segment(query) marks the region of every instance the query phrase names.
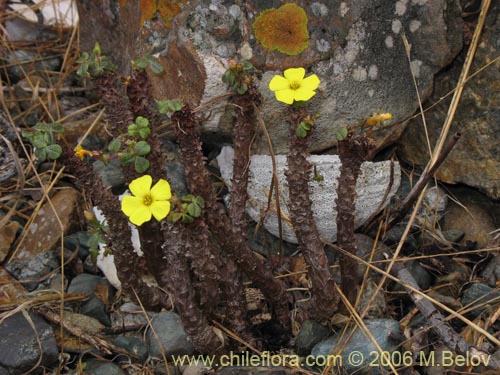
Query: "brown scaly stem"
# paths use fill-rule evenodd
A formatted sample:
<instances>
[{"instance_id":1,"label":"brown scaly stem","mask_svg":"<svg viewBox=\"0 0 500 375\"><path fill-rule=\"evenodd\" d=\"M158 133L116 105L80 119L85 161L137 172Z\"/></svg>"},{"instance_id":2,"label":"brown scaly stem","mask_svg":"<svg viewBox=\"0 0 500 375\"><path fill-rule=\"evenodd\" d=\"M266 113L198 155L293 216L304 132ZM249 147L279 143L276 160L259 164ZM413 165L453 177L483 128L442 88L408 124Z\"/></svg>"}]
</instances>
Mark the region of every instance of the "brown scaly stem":
<instances>
[{"instance_id":1,"label":"brown scaly stem","mask_svg":"<svg viewBox=\"0 0 500 375\"><path fill-rule=\"evenodd\" d=\"M291 114L290 139L287 161L288 168L285 174L287 179L289 191L289 206L290 216L301 251L308 266L308 275L312 285L312 301L310 314L318 318L323 319L331 317L337 309L339 297L336 291L336 285L330 270L328 260L313 217L309 192L309 181L311 177L312 168L307 159L308 153L309 136L303 138L296 135L296 127L303 117L301 113L292 109Z\"/></svg>"},{"instance_id":2,"label":"brown scaly stem","mask_svg":"<svg viewBox=\"0 0 500 375\"><path fill-rule=\"evenodd\" d=\"M230 216L233 226L234 231L240 236L246 238L247 224L247 218L245 209L248 198L247 185L248 187L248 175L250 160L250 151L251 143L256 131L255 126L256 121L254 111L254 104L258 106L261 101L260 95L255 89L252 84L246 93L236 97L234 102L239 109L237 121L234 128L233 135L234 158L233 167L232 190L231 188L232 198Z\"/></svg>"},{"instance_id":3,"label":"brown scaly stem","mask_svg":"<svg viewBox=\"0 0 500 375\"><path fill-rule=\"evenodd\" d=\"M186 304L194 306L199 310L198 300L200 300L203 310L187 318L182 317L183 312L179 310L182 319L186 319L185 323L195 327L202 326L206 332L206 316L211 316L217 301L221 300L220 282L230 284L231 277L225 269L223 261L219 253L210 240L210 234L207 227L202 218L197 218L193 223L185 224L179 222L162 225L154 220L144 224L140 228L142 247L147 254L147 258L152 260L150 267L162 288L172 291L176 307L179 297ZM183 262L190 260L191 264L186 274L173 279L165 276L165 272L182 272L172 264L159 261L165 256L173 242L164 240L165 236L169 236L171 232L165 232L166 229L175 230L182 239L184 248L180 256L185 258ZM151 165L149 172L155 182L162 178L169 179L163 166L159 139L154 133L148 140L151 146L151 151L149 158ZM198 288L192 288L193 291L198 291L198 299L194 293L178 295L178 291L184 287L174 284L168 284L168 282L182 280L194 287L190 270L198 280L197 284ZM240 323L231 324L239 315L231 316L230 323L233 328L241 330L242 336L246 330L246 326L242 328ZM239 294L227 294L227 300L244 301L243 291ZM207 345L206 338L200 341L200 345ZM203 320L195 322L195 318ZM189 297L194 299L188 301ZM206 351L210 352L207 346Z\"/></svg>"},{"instance_id":4,"label":"brown scaly stem","mask_svg":"<svg viewBox=\"0 0 500 375\"><path fill-rule=\"evenodd\" d=\"M284 327L289 327L290 323L287 295L283 283L273 277L270 267L253 253L248 246L245 239L234 232L229 218L226 213L224 208L217 200L216 194L212 186L201 147L198 130L198 123L189 107L185 106L181 111L175 112L172 116L176 138L179 145L189 186L192 193L203 197L205 201L204 217L210 229L223 249L233 260L250 278L272 304L277 317Z\"/></svg>"},{"instance_id":5,"label":"brown scaly stem","mask_svg":"<svg viewBox=\"0 0 500 375\"><path fill-rule=\"evenodd\" d=\"M155 123L153 112L151 109L151 85L147 74L145 71L133 70L130 81L126 87L126 92L130 102L130 107L132 112L135 117L140 116L146 117L151 123Z\"/></svg>"},{"instance_id":6,"label":"brown scaly stem","mask_svg":"<svg viewBox=\"0 0 500 375\"><path fill-rule=\"evenodd\" d=\"M126 294L130 296L134 296L133 289L140 296L142 304L150 309L157 309L161 307L171 307L167 296L157 288L147 285L142 278L146 271L143 266L141 259L134 251L131 239L131 230L126 217L121 211L119 199L111 193L110 189L103 185L99 176L95 175L90 165L84 162L77 161L72 155L72 153L68 153L68 155L61 159L67 161L66 166L77 178L79 185L84 187L90 193L93 203L100 208L107 219L107 223L109 227L108 239L114 258L117 270L118 277Z\"/></svg>"},{"instance_id":7,"label":"brown scaly stem","mask_svg":"<svg viewBox=\"0 0 500 375\"><path fill-rule=\"evenodd\" d=\"M196 236L191 242L186 254L191 263L191 267L200 282L199 285L204 294L205 301L202 301L202 306L209 316L212 315L212 311L218 301L224 301L226 306L225 319L232 331L236 332L239 336L247 342L254 344L255 340L250 333L246 317L246 300L240 271L231 259L222 259L219 248L214 245L213 240L210 240L210 234L209 229L203 218L198 218L192 223L187 225L192 228L190 236Z\"/></svg>"},{"instance_id":8,"label":"brown scaly stem","mask_svg":"<svg viewBox=\"0 0 500 375\"><path fill-rule=\"evenodd\" d=\"M113 72L105 72L100 76L94 77L95 89L106 110L106 118L108 121L107 128L114 136L127 133L128 124L129 125L135 121L132 113L130 110L130 103L126 92L126 88L123 84L121 78Z\"/></svg>"},{"instance_id":9,"label":"brown scaly stem","mask_svg":"<svg viewBox=\"0 0 500 375\"><path fill-rule=\"evenodd\" d=\"M189 242L188 233L180 229L181 225L174 223L162 221L163 244L161 245L162 253L162 263L169 266L163 268L158 281L163 285L168 286L168 290L175 296L175 305L178 311L185 330L193 344L195 349L203 353L207 353L214 354L223 347L223 345L209 324L200 308L196 302L194 288L190 280L190 271L185 254L184 244Z\"/></svg>"},{"instance_id":10,"label":"brown scaly stem","mask_svg":"<svg viewBox=\"0 0 500 375\"><path fill-rule=\"evenodd\" d=\"M368 141L365 135L354 137L350 135L345 139L338 142L338 150L341 163L341 172L338 183L337 196L337 241L339 246L353 255L357 255L357 249L355 235L355 210L356 184L360 169L368 151ZM356 299L359 287L359 283L358 262L354 258L340 253L341 288L350 303L354 304Z\"/></svg>"}]
</instances>

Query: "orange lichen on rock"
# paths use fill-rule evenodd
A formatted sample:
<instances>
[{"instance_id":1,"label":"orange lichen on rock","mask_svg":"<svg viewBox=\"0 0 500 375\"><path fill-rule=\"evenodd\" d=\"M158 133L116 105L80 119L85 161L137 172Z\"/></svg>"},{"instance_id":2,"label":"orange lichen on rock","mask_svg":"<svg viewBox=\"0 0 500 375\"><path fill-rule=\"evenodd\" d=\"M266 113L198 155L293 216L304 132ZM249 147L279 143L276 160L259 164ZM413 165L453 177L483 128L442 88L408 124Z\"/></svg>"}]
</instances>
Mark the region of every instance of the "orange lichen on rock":
<instances>
[{"instance_id":1,"label":"orange lichen on rock","mask_svg":"<svg viewBox=\"0 0 500 375\"><path fill-rule=\"evenodd\" d=\"M157 11L162 19L163 18L166 22L166 27L170 27L171 21L175 16L181 12L180 3L186 3L186 0L176 1L178 0L141 0L140 5L141 17L140 21L142 26L145 21L152 19L156 15ZM120 0L120 6L124 4L126 0Z\"/></svg>"},{"instance_id":2,"label":"orange lichen on rock","mask_svg":"<svg viewBox=\"0 0 500 375\"><path fill-rule=\"evenodd\" d=\"M143 25L145 21L152 19L155 15L157 10L157 7L156 0L141 0L140 4L140 8L141 14L140 24Z\"/></svg>"},{"instance_id":3,"label":"orange lichen on rock","mask_svg":"<svg viewBox=\"0 0 500 375\"><path fill-rule=\"evenodd\" d=\"M305 10L294 3L287 3L277 9L273 8L262 11L253 24L253 29L256 37L260 42L264 48L271 50L277 50L282 53L289 55L297 55L304 51L308 46L309 34L307 28L308 19Z\"/></svg>"}]
</instances>

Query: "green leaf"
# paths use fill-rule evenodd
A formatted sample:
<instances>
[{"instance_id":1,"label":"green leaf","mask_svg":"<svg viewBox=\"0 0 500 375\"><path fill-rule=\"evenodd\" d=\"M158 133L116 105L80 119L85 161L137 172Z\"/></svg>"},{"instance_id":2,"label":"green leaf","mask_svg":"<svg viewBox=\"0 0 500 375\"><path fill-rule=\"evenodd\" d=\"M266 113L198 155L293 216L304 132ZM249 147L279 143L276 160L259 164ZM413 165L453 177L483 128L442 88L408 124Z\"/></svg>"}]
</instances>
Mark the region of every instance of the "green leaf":
<instances>
[{"instance_id":1,"label":"green leaf","mask_svg":"<svg viewBox=\"0 0 500 375\"><path fill-rule=\"evenodd\" d=\"M64 133L64 128L62 124L58 122L54 122L50 124L49 124L51 128L51 131L57 134L61 134Z\"/></svg>"},{"instance_id":2,"label":"green leaf","mask_svg":"<svg viewBox=\"0 0 500 375\"><path fill-rule=\"evenodd\" d=\"M60 157L62 153L62 149L60 145L56 144L51 144L46 147L46 153L48 158L54 160Z\"/></svg>"},{"instance_id":3,"label":"green leaf","mask_svg":"<svg viewBox=\"0 0 500 375\"><path fill-rule=\"evenodd\" d=\"M33 133L24 131L22 131L21 134L22 137L28 139L28 140L32 138L33 138Z\"/></svg>"},{"instance_id":4,"label":"green leaf","mask_svg":"<svg viewBox=\"0 0 500 375\"><path fill-rule=\"evenodd\" d=\"M95 55L101 55L102 53L102 52L99 42L96 41L95 45L92 52Z\"/></svg>"},{"instance_id":5,"label":"green leaf","mask_svg":"<svg viewBox=\"0 0 500 375\"><path fill-rule=\"evenodd\" d=\"M143 173L149 168L150 164L150 162L145 158L141 156L136 156L134 162L135 171L138 173Z\"/></svg>"},{"instance_id":6,"label":"green leaf","mask_svg":"<svg viewBox=\"0 0 500 375\"><path fill-rule=\"evenodd\" d=\"M339 142L347 138L348 134L348 132L347 128L343 127L344 128L340 128L335 131L336 138Z\"/></svg>"},{"instance_id":7,"label":"green leaf","mask_svg":"<svg viewBox=\"0 0 500 375\"><path fill-rule=\"evenodd\" d=\"M34 147L39 148L43 148L47 146L48 144L44 136L44 134L36 133L36 135L35 133L30 141L32 142L32 143Z\"/></svg>"},{"instance_id":8,"label":"green leaf","mask_svg":"<svg viewBox=\"0 0 500 375\"><path fill-rule=\"evenodd\" d=\"M136 124L130 124L128 127L128 133L130 136L134 136L138 135L139 130L139 126Z\"/></svg>"},{"instance_id":9,"label":"green leaf","mask_svg":"<svg viewBox=\"0 0 500 375\"><path fill-rule=\"evenodd\" d=\"M82 77L87 76L88 72L89 66L88 62L82 62L79 68L76 73L78 75L76 76Z\"/></svg>"},{"instance_id":10,"label":"green leaf","mask_svg":"<svg viewBox=\"0 0 500 375\"><path fill-rule=\"evenodd\" d=\"M88 52L82 52L80 57L75 62L80 64L88 61L90 56Z\"/></svg>"},{"instance_id":11,"label":"green leaf","mask_svg":"<svg viewBox=\"0 0 500 375\"><path fill-rule=\"evenodd\" d=\"M163 72L164 70L163 66L160 63L158 59L150 55L151 59L149 62L151 70L154 74L159 74Z\"/></svg>"},{"instance_id":12,"label":"green leaf","mask_svg":"<svg viewBox=\"0 0 500 375\"><path fill-rule=\"evenodd\" d=\"M175 112L181 110L183 105L180 99L175 99L171 100L157 101L158 109L159 113L166 114L170 112Z\"/></svg>"},{"instance_id":13,"label":"green leaf","mask_svg":"<svg viewBox=\"0 0 500 375\"><path fill-rule=\"evenodd\" d=\"M191 223L195 220L192 217L186 214L182 214L182 222L185 223Z\"/></svg>"},{"instance_id":14,"label":"green leaf","mask_svg":"<svg viewBox=\"0 0 500 375\"><path fill-rule=\"evenodd\" d=\"M118 138L114 138L109 144L108 146L108 150L112 153L116 153L120 151L121 146L121 142Z\"/></svg>"},{"instance_id":15,"label":"green leaf","mask_svg":"<svg viewBox=\"0 0 500 375\"><path fill-rule=\"evenodd\" d=\"M248 85L244 83L242 83L236 90L238 94L242 95L242 94L246 93L248 89Z\"/></svg>"},{"instance_id":16,"label":"green leaf","mask_svg":"<svg viewBox=\"0 0 500 375\"><path fill-rule=\"evenodd\" d=\"M35 155L37 159L41 161L45 161L47 158L46 148L44 147L42 148L36 148L34 152Z\"/></svg>"},{"instance_id":17,"label":"green leaf","mask_svg":"<svg viewBox=\"0 0 500 375\"><path fill-rule=\"evenodd\" d=\"M143 128L139 130L139 134L141 138L146 139L151 134L151 130L148 128Z\"/></svg>"},{"instance_id":18,"label":"green leaf","mask_svg":"<svg viewBox=\"0 0 500 375\"><path fill-rule=\"evenodd\" d=\"M134 148L135 151L137 155L146 155L150 152L151 148L151 147L147 142L143 141L138 141L140 142L137 142Z\"/></svg>"},{"instance_id":19,"label":"green leaf","mask_svg":"<svg viewBox=\"0 0 500 375\"><path fill-rule=\"evenodd\" d=\"M301 138L305 138L306 137L308 133L307 132L304 128L299 125L296 129L296 135Z\"/></svg>"},{"instance_id":20,"label":"green leaf","mask_svg":"<svg viewBox=\"0 0 500 375\"><path fill-rule=\"evenodd\" d=\"M199 196L195 196L194 201L199 207L200 205L200 208L204 208L205 205L203 197Z\"/></svg>"},{"instance_id":21,"label":"green leaf","mask_svg":"<svg viewBox=\"0 0 500 375\"><path fill-rule=\"evenodd\" d=\"M182 213L179 213L175 212L177 213L172 213L171 218L172 222L174 222L174 223L178 221L178 220L182 218Z\"/></svg>"},{"instance_id":22,"label":"green leaf","mask_svg":"<svg viewBox=\"0 0 500 375\"><path fill-rule=\"evenodd\" d=\"M247 71L253 69L253 65L248 61L242 61L241 64L244 71Z\"/></svg>"},{"instance_id":23,"label":"green leaf","mask_svg":"<svg viewBox=\"0 0 500 375\"><path fill-rule=\"evenodd\" d=\"M135 121L136 124L141 128L149 126L149 120L147 118L140 116L138 116Z\"/></svg>"},{"instance_id":24,"label":"green leaf","mask_svg":"<svg viewBox=\"0 0 500 375\"><path fill-rule=\"evenodd\" d=\"M135 158L135 155L131 153L124 153L120 155L120 161L123 165L127 165L133 163Z\"/></svg>"},{"instance_id":25,"label":"green leaf","mask_svg":"<svg viewBox=\"0 0 500 375\"><path fill-rule=\"evenodd\" d=\"M198 217L200 216L202 211L200 206L195 203L192 203L188 205L187 210L190 216L194 217Z\"/></svg>"},{"instance_id":26,"label":"green leaf","mask_svg":"<svg viewBox=\"0 0 500 375\"><path fill-rule=\"evenodd\" d=\"M223 74L222 79L222 81L228 85L231 86L233 86L236 80L236 78L235 74L232 70L228 70Z\"/></svg>"}]
</instances>

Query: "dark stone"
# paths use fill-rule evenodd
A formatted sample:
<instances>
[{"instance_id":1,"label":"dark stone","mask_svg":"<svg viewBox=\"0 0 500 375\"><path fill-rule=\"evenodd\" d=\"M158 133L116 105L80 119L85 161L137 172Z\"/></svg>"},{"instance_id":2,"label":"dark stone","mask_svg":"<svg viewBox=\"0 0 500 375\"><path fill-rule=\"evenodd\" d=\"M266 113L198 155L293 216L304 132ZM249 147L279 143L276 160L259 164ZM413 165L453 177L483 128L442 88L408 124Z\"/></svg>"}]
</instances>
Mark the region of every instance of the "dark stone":
<instances>
[{"instance_id":1,"label":"dark stone","mask_svg":"<svg viewBox=\"0 0 500 375\"><path fill-rule=\"evenodd\" d=\"M40 283L42 283L48 274L59 266L59 263L56 255L54 251L46 252L34 255L31 258L19 260L17 259L5 265L5 268L17 279L21 281L34 280L32 282L22 284L30 291L32 291L38 287Z\"/></svg>"},{"instance_id":2,"label":"dark stone","mask_svg":"<svg viewBox=\"0 0 500 375\"><path fill-rule=\"evenodd\" d=\"M18 313L6 318L0 326L0 368L8 369L11 375L25 373L32 369L41 357L40 366L48 367L58 359L58 352L54 335L51 326L36 314L29 314L35 328L35 330L22 313ZM40 340L42 352L40 354L40 348L37 339Z\"/></svg>"},{"instance_id":3,"label":"dark stone","mask_svg":"<svg viewBox=\"0 0 500 375\"><path fill-rule=\"evenodd\" d=\"M351 337L349 342L345 346L343 352L338 354L342 356L343 370L348 372L354 370L359 371L370 363L373 359L371 352L378 352L378 348L373 343L363 332L361 329L357 328L355 332ZM368 319L363 321L366 326L380 346L381 350L388 351L395 350L398 344L392 337L396 337L400 335L399 326L399 322L391 319ZM321 358L326 358L336 346L343 346L344 342L339 342L341 335L335 335L317 344L312 350L311 355ZM356 351L360 353L359 358L364 359L357 366L353 366L352 361L348 361L349 354ZM372 374L378 373L376 368L372 368ZM350 335L343 335L344 339ZM340 359L338 359L337 364L340 364ZM334 350L333 354L337 354Z\"/></svg>"},{"instance_id":4,"label":"dark stone","mask_svg":"<svg viewBox=\"0 0 500 375\"><path fill-rule=\"evenodd\" d=\"M500 65L498 61L494 64L486 66L498 56L500 25L500 2L492 1L469 74L480 71L477 75L467 81L449 134L466 130L466 134L460 139L435 175L438 180L451 184L465 184L478 188L494 199L500 199L500 148L498 140L500 129L500 91L497 84L500 79ZM428 102L438 104L426 112L427 130L423 128L420 116L411 121L400 139L398 153L401 159L413 166L422 167L426 165L429 159L428 144L434 145L441 132L444 120L447 115L452 95L441 101L444 96L456 87L464 65L464 59L470 48L466 47L450 66L436 76L433 94ZM475 27L475 22L466 22L464 26L471 34Z\"/></svg>"},{"instance_id":5,"label":"dark stone","mask_svg":"<svg viewBox=\"0 0 500 375\"><path fill-rule=\"evenodd\" d=\"M122 361L127 362L130 360L137 363L143 363L148 355L148 350L143 340L137 337L131 336L119 336L112 340L113 344L139 356L139 358L137 359L126 357L120 355L117 359L118 362Z\"/></svg>"},{"instance_id":6,"label":"dark stone","mask_svg":"<svg viewBox=\"0 0 500 375\"><path fill-rule=\"evenodd\" d=\"M464 291L461 298L461 302L464 307L468 309L473 308L468 314L472 317L477 317L488 308L487 302L496 299L500 298L500 292L497 290L485 284L481 283L473 283L469 288ZM486 304L485 306L474 308L474 307L482 304Z\"/></svg>"},{"instance_id":7,"label":"dark stone","mask_svg":"<svg viewBox=\"0 0 500 375\"><path fill-rule=\"evenodd\" d=\"M312 320L308 320L303 323L301 328L296 338L296 347L298 355L305 355L309 354L312 348L319 342L327 337L330 330L317 322Z\"/></svg>"},{"instance_id":8,"label":"dark stone","mask_svg":"<svg viewBox=\"0 0 500 375\"><path fill-rule=\"evenodd\" d=\"M107 280L99 276L82 273L74 278L69 285L67 292L70 293L92 293L96 291L98 285L107 286L110 298L113 296L113 289ZM106 326L111 326L111 321L107 312L105 303L95 295L91 295L89 299L79 305L79 311L83 314L90 316L98 320Z\"/></svg>"},{"instance_id":9,"label":"dark stone","mask_svg":"<svg viewBox=\"0 0 500 375\"><path fill-rule=\"evenodd\" d=\"M159 313L152 321L152 329L148 330L147 337L147 342L149 349L150 355L158 358L162 358L162 351L160 345L162 345L164 353L168 356L172 355L193 354L194 348L192 344L189 340L178 315L169 311ZM152 333L155 332L158 338ZM159 337L160 344L158 341Z\"/></svg>"},{"instance_id":10,"label":"dark stone","mask_svg":"<svg viewBox=\"0 0 500 375\"><path fill-rule=\"evenodd\" d=\"M122 370L119 366L111 362L107 361L100 361L95 359L91 359L86 362L85 372L91 375L126 375L126 372Z\"/></svg>"}]
</instances>

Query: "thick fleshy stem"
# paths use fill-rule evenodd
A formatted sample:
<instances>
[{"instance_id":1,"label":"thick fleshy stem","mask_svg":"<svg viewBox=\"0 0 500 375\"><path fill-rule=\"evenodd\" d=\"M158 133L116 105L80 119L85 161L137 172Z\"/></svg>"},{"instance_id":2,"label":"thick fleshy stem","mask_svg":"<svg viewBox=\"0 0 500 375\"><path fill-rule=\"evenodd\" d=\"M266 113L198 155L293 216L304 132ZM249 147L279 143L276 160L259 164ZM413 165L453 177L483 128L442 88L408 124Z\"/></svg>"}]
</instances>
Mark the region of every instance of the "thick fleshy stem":
<instances>
[{"instance_id":1,"label":"thick fleshy stem","mask_svg":"<svg viewBox=\"0 0 500 375\"><path fill-rule=\"evenodd\" d=\"M233 226L233 230L239 235L246 238L247 225L246 204L248 198L248 194L247 190L250 159L250 151L251 143L256 131L255 126L256 122L254 110L254 103L257 107L261 101L260 95L255 89L252 84L246 93L235 98L234 103L238 108L238 114L236 123L233 132L233 143L234 153L232 187L231 191L232 195L232 199L230 211L230 216Z\"/></svg>"},{"instance_id":2,"label":"thick fleshy stem","mask_svg":"<svg viewBox=\"0 0 500 375\"><path fill-rule=\"evenodd\" d=\"M312 301L310 314L320 319L330 318L337 309L339 297L336 291L336 285L331 272L322 241L321 241L312 212L309 191L309 182L311 178L312 167L307 158L309 154L308 150L309 136L299 137L296 133L297 126L304 117L298 110L291 109L290 120L291 118L289 150L287 157L288 168L285 174L287 179L289 191L289 206L290 216L301 251L308 266L308 275L312 285Z\"/></svg>"},{"instance_id":3,"label":"thick fleshy stem","mask_svg":"<svg viewBox=\"0 0 500 375\"><path fill-rule=\"evenodd\" d=\"M361 165L365 159L368 151L368 140L364 134L356 137L350 135L343 140L338 142L338 150L341 163L341 171L338 184L336 205L337 209L337 241L339 246L355 256L357 253L357 249L355 235L355 212L356 184L360 171ZM355 303L359 287L359 280L358 263L355 258L341 254L339 259L341 275L341 289L351 304Z\"/></svg>"},{"instance_id":4,"label":"thick fleshy stem","mask_svg":"<svg viewBox=\"0 0 500 375\"><path fill-rule=\"evenodd\" d=\"M171 306L167 295L157 288L147 284L142 278L147 272L141 258L135 253L131 240L131 229L128 221L125 215L120 211L120 203L117 197L112 194L109 187L104 186L99 176L95 175L91 165L84 162L77 161L69 151L66 157L60 159L66 161L67 170L75 175L79 185L84 187L89 193L93 203L100 208L106 218L109 229L108 240L113 254L119 280L121 281L124 292L129 296L134 296L134 291L140 298L143 305L149 309L158 309L161 307L170 308Z\"/></svg>"},{"instance_id":5,"label":"thick fleshy stem","mask_svg":"<svg viewBox=\"0 0 500 375\"><path fill-rule=\"evenodd\" d=\"M129 125L134 122L134 116L130 109L130 102L127 96L126 87L123 85L122 80L115 72L105 72L101 75L93 78L95 85L95 89L99 97L105 108L105 114L107 122L107 128L111 133L114 136L127 133L128 124Z\"/></svg>"},{"instance_id":6,"label":"thick fleshy stem","mask_svg":"<svg viewBox=\"0 0 500 375\"><path fill-rule=\"evenodd\" d=\"M274 278L270 267L253 253L247 244L245 238L237 235L232 228L232 224L223 207L217 200L216 194L213 188L202 151L197 120L189 107L185 106L181 111L175 112L172 116L176 138L179 145L184 164L187 178L191 193L203 197L205 201L204 217L211 231L223 249L239 267L255 284L272 304L277 317L283 326L288 328L290 324L288 301L285 287L281 281Z\"/></svg>"},{"instance_id":7,"label":"thick fleshy stem","mask_svg":"<svg viewBox=\"0 0 500 375\"><path fill-rule=\"evenodd\" d=\"M194 288L190 280L190 271L184 249L184 244L190 240L186 236L187 232L180 230L181 226L175 223L165 221L161 223L164 242L161 247L162 251L162 264L167 265L159 275L159 281L161 285L165 285L175 298L175 305L178 311L185 330L196 349L200 352L214 354L222 348L223 344L213 330L196 301Z\"/></svg>"}]
</instances>

